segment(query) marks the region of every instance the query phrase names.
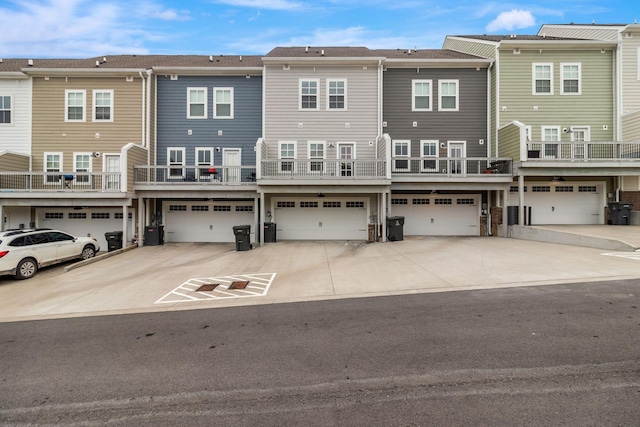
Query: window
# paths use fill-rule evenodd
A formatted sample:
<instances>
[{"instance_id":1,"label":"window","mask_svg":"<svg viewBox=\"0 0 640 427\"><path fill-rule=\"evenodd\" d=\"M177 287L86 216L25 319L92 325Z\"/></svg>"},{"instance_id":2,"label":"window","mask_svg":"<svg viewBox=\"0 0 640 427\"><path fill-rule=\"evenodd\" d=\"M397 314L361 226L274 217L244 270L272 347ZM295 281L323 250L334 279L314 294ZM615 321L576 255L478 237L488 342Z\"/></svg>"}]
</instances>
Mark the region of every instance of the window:
<instances>
[{"instance_id":1,"label":"window","mask_svg":"<svg viewBox=\"0 0 640 427\"><path fill-rule=\"evenodd\" d=\"M394 156L393 165L394 171L409 171L410 144L410 141L406 140L398 141L393 141L393 158Z\"/></svg>"},{"instance_id":2,"label":"window","mask_svg":"<svg viewBox=\"0 0 640 427\"><path fill-rule=\"evenodd\" d=\"M581 95L581 64L561 64L562 82L561 90L561 94L577 95Z\"/></svg>"},{"instance_id":3,"label":"window","mask_svg":"<svg viewBox=\"0 0 640 427\"><path fill-rule=\"evenodd\" d=\"M439 111L459 111L458 100L458 87L459 85L458 80L440 80L439 83Z\"/></svg>"},{"instance_id":4,"label":"window","mask_svg":"<svg viewBox=\"0 0 640 427\"><path fill-rule=\"evenodd\" d=\"M74 172L91 172L91 161L92 157L91 153L74 153ZM89 175L77 175L76 173L75 179L76 183L89 183Z\"/></svg>"},{"instance_id":5,"label":"window","mask_svg":"<svg viewBox=\"0 0 640 427\"><path fill-rule=\"evenodd\" d=\"M233 102L234 98L234 92L233 88L214 88L214 118L234 118L234 106Z\"/></svg>"},{"instance_id":6,"label":"window","mask_svg":"<svg viewBox=\"0 0 640 427\"><path fill-rule=\"evenodd\" d=\"M12 124L12 96L0 96L0 124Z\"/></svg>"},{"instance_id":7,"label":"window","mask_svg":"<svg viewBox=\"0 0 640 427\"><path fill-rule=\"evenodd\" d=\"M209 206L207 205L192 205L191 207L191 211L202 212L208 212L209 210Z\"/></svg>"},{"instance_id":8,"label":"window","mask_svg":"<svg viewBox=\"0 0 640 427\"><path fill-rule=\"evenodd\" d=\"M432 80L412 80L412 111L431 111L432 109L431 101L432 95Z\"/></svg>"},{"instance_id":9,"label":"window","mask_svg":"<svg viewBox=\"0 0 640 427\"><path fill-rule=\"evenodd\" d=\"M169 147L167 150L167 154L168 166L172 166L169 170L169 177L183 177L184 173L182 166L186 165L185 164L185 148L173 148ZM174 167L173 166L180 166L180 168Z\"/></svg>"},{"instance_id":10,"label":"window","mask_svg":"<svg viewBox=\"0 0 640 427\"><path fill-rule=\"evenodd\" d=\"M296 159L296 142L279 142L279 159L281 159L280 164L280 172L294 172L294 161L281 161L284 159Z\"/></svg>"},{"instance_id":11,"label":"window","mask_svg":"<svg viewBox=\"0 0 640 427\"><path fill-rule=\"evenodd\" d=\"M196 148L196 166L209 166L213 165L213 148Z\"/></svg>"},{"instance_id":12,"label":"window","mask_svg":"<svg viewBox=\"0 0 640 427\"><path fill-rule=\"evenodd\" d=\"M439 141L435 140L422 140L421 143L421 170L424 171L433 172L437 171L437 166L436 159L438 155L438 145Z\"/></svg>"},{"instance_id":13,"label":"window","mask_svg":"<svg viewBox=\"0 0 640 427\"><path fill-rule=\"evenodd\" d=\"M552 64L539 64L533 63L533 94L553 94L553 77L552 71L553 69Z\"/></svg>"},{"instance_id":14,"label":"window","mask_svg":"<svg viewBox=\"0 0 640 427\"><path fill-rule=\"evenodd\" d=\"M319 80L308 80L300 79L300 103L299 108L302 110L319 110L318 95Z\"/></svg>"},{"instance_id":15,"label":"window","mask_svg":"<svg viewBox=\"0 0 640 427\"><path fill-rule=\"evenodd\" d=\"M392 198L391 201L391 205L407 205L408 203L408 199L404 198Z\"/></svg>"},{"instance_id":16,"label":"window","mask_svg":"<svg viewBox=\"0 0 640 427\"><path fill-rule=\"evenodd\" d=\"M65 121L72 122L85 122L85 101L86 91L65 90Z\"/></svg>"},{"instance_id":17,"label":"window","mask_svg":"<svg viewBox=\"0 0 640 427\"><path fill-rule=\"evenodd\" d=\"M91 219L110 219L110 213L108 212L93 212L91 215Z\"/></svg>"},{"instance_id":18,"label":"window","mask_svg":"<svg viewBox=\"0 0 640 427\"><path fill-rule=\"evenodd\" d=\"M310 160L319 159L323 161L309 161L309 172L316 173L320 173L324 172L325 147L325 142L308 142L308 155Z\"/></svg>"},{"instance_id":19,"label":"window","mask_svg":"<svg viewBox=\"0 0 640 427\"><path fill-rule=\"evenodd\" d=\"M113 90L93 90L93 121L113 122Z\"/></svg>"},{"instance_id":20,"label":"window","mask_svg":"<svg viewBox=\"0 0 640 427\"><path fill-rule=\"evenodd\" d=\"M54 184L60 182L60 175L56 174L62 171L62 153L44 153L44 172L48 173L45 180L46 184Z\"/></svg>"},{"instance_id":21,"label":"window","mask_svg":"<svg viewBox=\"0 0 640 427\"><path fill-rule=\"evenodd\" d=\"M301 201L300 204L300 208L318 208L318 202L314 201Z\"/></svg>"},{"instance_id":22,"label":"window","mask_svg":"<svg viewBox=\"0 0 640 427\"><path fill-rule=\"evenodd\" d=\"M346 80L327 80L327 110L346 110Z\"/></svg>"},{"instance_id":23,"label":"window","mask_svg":"<svg viewBox=\"0 0 640 427\"><path fill-rule=\"evenodd\" d=\"M542 127L541 133L542 135L542 139L545 144L543 144L543 152L544 158L556 158L558 153L558 144L551 144L546 142L560 142L560 127Z\"/></svg>"},{"instance_id":24,"label":"window","mask_svg":"<svg viewBox=\"0 0 640 427\"><path fill-rule=\"evenodd\" d=\"M202 119L207 118L207 88L187 88L188 94L188 103L187 118L194 119Z\"/></svg>"},{"instance_id":25,"label":"window","mask_svg":"<svg viewBox=\"0 0 640 427\"><path fill-rule=\"evenodd\" d=\"M277 201L276 206L276 208L295 208L296 205L294 201Z\"/></svg>"}]
</instances>

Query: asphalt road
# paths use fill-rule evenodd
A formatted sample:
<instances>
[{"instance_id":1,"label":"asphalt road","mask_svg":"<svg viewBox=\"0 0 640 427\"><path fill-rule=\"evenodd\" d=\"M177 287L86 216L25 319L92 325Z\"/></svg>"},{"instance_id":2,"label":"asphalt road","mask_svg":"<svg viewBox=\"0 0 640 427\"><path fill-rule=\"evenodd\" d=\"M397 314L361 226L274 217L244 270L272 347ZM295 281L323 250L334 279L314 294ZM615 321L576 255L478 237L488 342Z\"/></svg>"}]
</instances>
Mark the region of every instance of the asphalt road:
<instances>
[{"instance_id":1,"label":"asphalt road","mask_svg":"<svg viewBox=\"0 0 640 427\"><path fill-rule=\"evenodd\" d=\"M426 294L159 313L8 323L0 323L0 424L5 425L96 425L200 426L204 425L309 426L456 426L572 425L587 426L638 426L640 418L640 281L610 282Z\"/></svg>"}]
</instances>

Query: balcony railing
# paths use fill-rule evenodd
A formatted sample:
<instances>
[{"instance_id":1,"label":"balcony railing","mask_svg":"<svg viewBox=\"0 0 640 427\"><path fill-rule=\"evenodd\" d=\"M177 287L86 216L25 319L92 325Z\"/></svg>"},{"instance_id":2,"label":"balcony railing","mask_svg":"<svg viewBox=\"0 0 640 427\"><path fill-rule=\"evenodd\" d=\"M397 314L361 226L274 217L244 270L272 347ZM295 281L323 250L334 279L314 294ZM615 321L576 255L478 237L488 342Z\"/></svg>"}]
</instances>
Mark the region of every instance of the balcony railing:
<instances>
[{"instance_id":1,"label":"balcony railing","mask_svg":"<svg viewBox=\"0 0 640 427\"><path fill-rule=\"evenodd\" d=\"M395 175L416 175L420 176L424 175L461 176L488 175L492 174L507 175L512 175L512 161L508 158L478 158L436 157L428 158L392 157L392 173Z\"/></svg>"},{"instance_id":2,"label":"balcony railing","mask_svg":"<svg viewBox=\"0 0 640 427\"><path fill-rule=\"evenodd\" d=\"M328 179L352 179L356 180L377 179L386 179L386 162L382 160L336 160L314 159L299 160L289 159L281 159L277 160L262 160L261 179L299 179L303 180Z\"/></svg>"},{"instance_id":3,"label":"balcony railing","mask_svg":"<svg viewBox=\"0 0 640 427\"><path fill-rule=\"evenodd\" d=\"M538 160L544 160L599 161L640 160L640 143L617 142L529 142L527 145L527 160L537 161Z\"/></svg>"},{"instance_id":4,"label":"balcony railing","mask_svg":"<svg viewBox=\"0 0 640 427\"><path fill-rule=\"evenodd\" d=\"M121 189L121 173L116 173L64 172L0 172L0 190L23 191L59 191L63 190L68 191L108 191L119 192Z\"/></svg>"},{"instance_id":5,"label":"balcony railing","mask_svg":"<svg viewBox=\"0 0 640 427\"><path fill-rule=\"evenodd\" d=\"M143 185L186 185L190 184L203 185L248 185L256 182L256 170L255 166L166 166L134 166L134 184Z\"/></svg>"}]
</instances>

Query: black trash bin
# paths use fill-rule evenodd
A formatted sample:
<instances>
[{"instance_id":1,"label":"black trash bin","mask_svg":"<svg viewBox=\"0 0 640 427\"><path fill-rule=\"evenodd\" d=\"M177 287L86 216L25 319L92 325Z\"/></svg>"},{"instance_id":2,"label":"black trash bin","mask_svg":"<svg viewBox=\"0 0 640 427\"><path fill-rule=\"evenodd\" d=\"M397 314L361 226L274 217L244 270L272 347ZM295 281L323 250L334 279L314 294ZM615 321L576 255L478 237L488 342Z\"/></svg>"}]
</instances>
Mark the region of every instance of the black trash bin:
<instances>
[{"instance_id":1,"label":"black trash bin","mask_svg":"<svg viewBox=\"0 0 640 427\"><path fill-rule=\"evenodd\" d=\"M631 211L633 207L633 204L628 202L609 202L610 223L613 225L629 225L630 223Z\"/></svg>"},{"instance_id":2,"label":"black trash bin","mask_svg":"<svg viewBox=\"0 0 640 427\"><path fill-rule=\"evenodd\" d=\"M164 241L164 233L163 226L146 226L144 232L144 245L163 245Z\"/></svg>"},{"instance_id":3,"label":"black trash bin","mask_svg":"<svg viewBox=\"0 0 640 427\"><path fill-rule=\"evenodd\" d=\"M386 221L387 229L387 239L390 241L403 241L403 228L405 217L403 216L394 216L392 217L387 217Z\"/></svg>"},{"instance_id":4,"label":"black trash bin","mask_svg":"<svg viewBox=\"0 0 640 427\"><path fill-rule=\"evenodd\" d=\"M246 251L251 249L250 236L250 225L242 225L238 226L233 226L233 231L235 236L236 246L236 251Z\"/></svg>"},{"instance_id":5,"label":"black trash bin","mask_svg":"<svg viewBox=\"0 0 640 427\"><path fill-rule=\"evenodd\" d=\"M108 252L114 251L123 248L123 231L115 231L113 232L109 232L105 233L105 238L107 241L108 248Z\"/></svg>"},{"instance_id":6,"label":"black trash bin","mask_svg":"<svg viewBox=\"0 0 640 427\"><path fill-rule=\"evenodd\" d=\"M264 242L267 243L271 243L276 242L277 237L276 232L276 224L272 222L265 222L264 225Z\"/></svg>"}]
</instances>

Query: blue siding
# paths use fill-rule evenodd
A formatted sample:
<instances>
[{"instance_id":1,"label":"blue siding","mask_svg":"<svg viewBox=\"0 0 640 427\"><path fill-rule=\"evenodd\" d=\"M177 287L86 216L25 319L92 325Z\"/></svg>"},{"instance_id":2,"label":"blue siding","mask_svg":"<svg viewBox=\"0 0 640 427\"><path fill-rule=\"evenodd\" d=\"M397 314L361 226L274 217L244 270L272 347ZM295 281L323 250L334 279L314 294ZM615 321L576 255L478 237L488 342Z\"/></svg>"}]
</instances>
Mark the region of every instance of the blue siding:
<instances>
[{"instance_id":1,"label":"blue siding","mask_svg":"<svg viewBox=\"0 0 640 427\"><path fill-rule=\"evenodd\" d=\"M244 76L179 76L178 80L171 80L169 76L159 75L157 87L157 165L167 165L167 147L186 147L186 165L195 165L195 147L220 147L220 152L214 152L214 164L218 165L222 164L222 148L242 148L242 165L254 166L256 162L254 149L257 139L262 136L262 76L252 76L248 78ZM234 119L213 119L213 87L234 87ZM207 119L187 119L187 91L188 87L207 87ZM222 136L218 135L221 130ZM188 135L190 129L192 134Z\"/></svg>"}]
</instances>

